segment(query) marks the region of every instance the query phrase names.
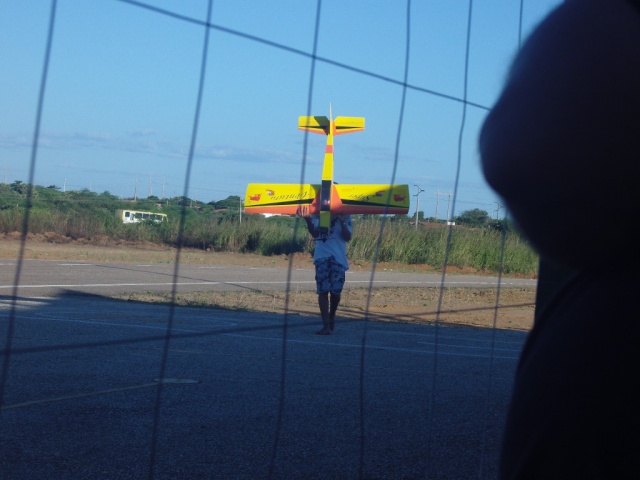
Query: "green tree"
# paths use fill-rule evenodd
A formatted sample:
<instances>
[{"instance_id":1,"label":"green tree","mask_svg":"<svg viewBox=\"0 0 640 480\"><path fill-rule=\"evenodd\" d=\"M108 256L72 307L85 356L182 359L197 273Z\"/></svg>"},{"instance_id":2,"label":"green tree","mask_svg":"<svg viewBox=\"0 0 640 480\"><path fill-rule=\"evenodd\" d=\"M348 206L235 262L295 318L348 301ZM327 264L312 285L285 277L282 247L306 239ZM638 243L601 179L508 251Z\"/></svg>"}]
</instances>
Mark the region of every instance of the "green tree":
<instances>
[{"instance_id":1,"label":"green tree","mask_svg":"<svg viewBox=\"0 0 640 480\"><path fill-rule=\"evenodd\" d=\"M28 184L18 180L15 180L10 186L11 190L12 190L22 196L26 196L29 191L31 186Z\"/></svg>"},{"instance_id":2,"label":"green tree","mask_svg":"<svg viewBox=\"0 0 640 480\"><path fill-rule=\"evenodd\" d=\"M476 208L476 209L464 211L458 216L454 218L456 224L471 227L482 227L486 226L490 223L491 219L486 211Z\"/></svg>"},{"instance_id":3,"label":"green tree","mask_svg":"<svg viewBox=\"0 0 640 480\"><path fill-rule=\"evenodd\" d=\"M241 200L239 196L228 196L225 200L221 200L216 202L216 208L220 209L221 208L226 208L237 211L240 207Z\"/></svg>"}]
</instances>

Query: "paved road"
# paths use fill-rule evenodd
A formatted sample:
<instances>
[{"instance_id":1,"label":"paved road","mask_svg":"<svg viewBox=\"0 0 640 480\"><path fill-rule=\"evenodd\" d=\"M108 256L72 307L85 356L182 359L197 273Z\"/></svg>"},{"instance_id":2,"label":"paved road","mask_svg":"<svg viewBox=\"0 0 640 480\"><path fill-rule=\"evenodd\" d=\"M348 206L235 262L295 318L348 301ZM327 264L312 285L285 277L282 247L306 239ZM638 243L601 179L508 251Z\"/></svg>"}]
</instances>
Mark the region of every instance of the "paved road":
<instances>
[{"instance_id":1,"label":"paved road","mask_svg":"<svg viewBox=\"0 0 640 480\"><path fill-rule=\"evenodd\" d=\"M65 291L71 291L100 294L155 291L171 291L174 284L175 266L170 264L98 263L34 260L25 260L20 271L18 295L37 296L55 295ZM290 273L284 268L259 268L224 266L180 265L175 282L179 292L198 290L202 291L255 289L264 290L285 290L288 284L291 289L315 289L313 270L294 270ZM442 282L442 274L415 274L381 271L376 271L373 280L371 272L361 272L350 270L347 274L347 287L440 286ZM498 283L498 277L446 275L445 286L474 287L495 287ZM12 293L16 280L17 261L0 261L0 295ZM502 278L501 284L503 288L522 286L535 286L537 280Z\"/></svg>"},{"instance_id":2,"label":"paved road","mask_svg":"<svg viewBox=\"0 0 640 480\"><path fill-rule=\"evenodd\" d=\"M333 336L317 337L317 318L153 305L107 299L99 295L52 294L56 289L87 292L115 288L150 288L150 278L157 288L171 288L171 266L91 265L28 261L22 272L18 299L10 296L6 265L2 267L3 290L0 294L0 344L2 352L0 431L0 478L5 479L322 479L495 479L501 429L524 333L460 327L438 327L357 320L342 322ZM283 282L272 269L200 269L186 266L180 270L180 286L255 288L255 282ZM309 271L303 271L299 280L308 282Z\"/></svg>"}]
</instances>

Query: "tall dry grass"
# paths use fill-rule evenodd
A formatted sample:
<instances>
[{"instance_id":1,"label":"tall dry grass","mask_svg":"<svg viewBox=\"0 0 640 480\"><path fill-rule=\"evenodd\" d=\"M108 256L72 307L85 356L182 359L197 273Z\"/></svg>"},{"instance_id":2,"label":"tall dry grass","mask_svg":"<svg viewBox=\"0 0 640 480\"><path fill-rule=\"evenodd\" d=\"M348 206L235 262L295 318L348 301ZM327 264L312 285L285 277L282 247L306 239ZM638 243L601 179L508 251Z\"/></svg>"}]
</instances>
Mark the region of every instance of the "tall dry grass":
<instances>
[{"instance_id":1,"label":"tall dry grass","mask_svg":"<svg viewBox=\"0 0 640 480\"><path fill-rule=\"evenodd\" d=\"M161 223L122 224L108 208L66 210L36 207L29 210L28 233L39 234L52 233L76 239L109 238L134 242L147 242L212 250L269 255L278 255L296 252L313 253L314 245L303 222L287 217L265 219L260 216L244 216L241 223L236 215L201 215L189 210L181 221L180 210L169 215L169 221ZM529 245L515 232L510 231L505 234L493 228L469 228L439 224L416 227L407 223L375 218L354 218L354 235L348 246L348 255L351 260L393 262L408 264L423 264L439 267L445 264L463 268L468 267L478 270L511 274L536 274L538 267L538 257ZM21 232L24 224L26 208L6 208L0 211L0 233Z\"/></svg>"}]
</instances>

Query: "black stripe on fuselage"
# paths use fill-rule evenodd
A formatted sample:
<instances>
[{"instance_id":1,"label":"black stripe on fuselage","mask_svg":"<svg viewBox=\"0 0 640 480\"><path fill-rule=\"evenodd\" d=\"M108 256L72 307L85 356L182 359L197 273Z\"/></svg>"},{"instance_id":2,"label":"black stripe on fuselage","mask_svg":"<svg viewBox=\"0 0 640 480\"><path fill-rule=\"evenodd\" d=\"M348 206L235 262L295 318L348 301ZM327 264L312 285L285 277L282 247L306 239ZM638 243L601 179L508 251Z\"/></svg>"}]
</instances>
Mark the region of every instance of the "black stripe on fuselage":
<instances>
[{"instance_id":1,"label":"black stripe on fuselage","mask_svg":"<svg viewBox=\"0 0 640 480\"><path fill-rule=\"evenodd\" d=\"M332 184L331 180L322 180L321 188L320 205L320 211L330 211L331 190Z\"/></svg>"}]
</instances>

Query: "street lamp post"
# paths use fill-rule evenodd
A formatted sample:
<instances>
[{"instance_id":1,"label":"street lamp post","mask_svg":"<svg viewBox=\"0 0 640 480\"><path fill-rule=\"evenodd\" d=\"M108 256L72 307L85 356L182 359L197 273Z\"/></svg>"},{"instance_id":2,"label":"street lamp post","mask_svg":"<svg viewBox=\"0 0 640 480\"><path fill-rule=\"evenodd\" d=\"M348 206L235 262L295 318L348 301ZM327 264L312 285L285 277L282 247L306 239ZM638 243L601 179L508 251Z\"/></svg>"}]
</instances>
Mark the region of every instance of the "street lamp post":
<instances>
[{"instance_id":1,"label":"street lamp post","mask_svg":"<svg viewBox=\"0 0 640 480\"><path fill-rule=\"evenodd\" d=\"M419 202L419 194L425 191L418 186L419 185L414 185L418 190L416 194L413 196L416 196L416 209L415 220L415 224L416 230L418 227L418 222Z\"/></svg>"}]
</instances>

